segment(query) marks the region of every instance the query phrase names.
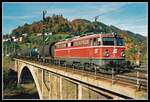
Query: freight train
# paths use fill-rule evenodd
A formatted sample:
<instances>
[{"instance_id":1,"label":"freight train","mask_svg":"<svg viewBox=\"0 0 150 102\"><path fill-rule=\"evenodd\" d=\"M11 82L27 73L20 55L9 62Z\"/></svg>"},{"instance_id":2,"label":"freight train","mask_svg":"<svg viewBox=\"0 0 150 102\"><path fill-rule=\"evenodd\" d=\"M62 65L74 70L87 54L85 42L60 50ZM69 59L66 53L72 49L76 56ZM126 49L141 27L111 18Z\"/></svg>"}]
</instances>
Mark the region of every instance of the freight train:
<instances>
[{"instance_id":1,"label":"freight train","mask_svg":"<svg viewBox=\"0 0 150 102\"><path fill-rule=\"evenodd\" d=\"M125 59L125 47L123 39L119 35L113 34L91 34L93 35L80 36L76 36L76 37L57 42L54 42L48 45L41 46L39 49L35 48L29 52L27 52L30 58L36 58L36 59L51 63L58 65L73 67L78 69L82 69L90 71L107 72L109 73L113 71L111 70L114 69L114 72L119 73L125 71L129 71L133 69L134 69L134 65Z\"/></svg>"}]
</instances>

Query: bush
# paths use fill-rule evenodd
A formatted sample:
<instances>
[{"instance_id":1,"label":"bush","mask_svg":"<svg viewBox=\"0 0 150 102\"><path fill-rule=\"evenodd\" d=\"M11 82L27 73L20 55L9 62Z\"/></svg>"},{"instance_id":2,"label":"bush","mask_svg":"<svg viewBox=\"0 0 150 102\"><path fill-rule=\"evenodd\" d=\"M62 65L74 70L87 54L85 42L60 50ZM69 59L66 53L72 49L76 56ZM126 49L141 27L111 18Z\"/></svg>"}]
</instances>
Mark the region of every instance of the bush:
<instances>
[{"instance_id":1,"label":"bush","mask_svg":"<svg viewBox=\"0 0 150 102\"><path fill-rule=\"evenodd\" d=\"M17 85L17 73L11 69L7 70L3 70L3 87L4 89L9 88L15 88Z\"/></svg>"}]
</instances>

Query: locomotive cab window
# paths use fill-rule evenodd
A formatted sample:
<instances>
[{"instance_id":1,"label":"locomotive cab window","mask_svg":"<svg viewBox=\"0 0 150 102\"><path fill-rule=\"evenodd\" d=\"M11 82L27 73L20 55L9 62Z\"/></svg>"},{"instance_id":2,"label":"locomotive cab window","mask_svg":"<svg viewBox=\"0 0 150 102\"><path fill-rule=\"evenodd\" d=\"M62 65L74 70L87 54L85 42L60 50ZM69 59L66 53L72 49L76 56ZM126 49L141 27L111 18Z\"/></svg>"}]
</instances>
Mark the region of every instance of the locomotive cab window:
<instances>
[{"instance_id":1,"label":"locomotive cab window","mask_svg":"<svg viewBox=\"0 0 150 102\"><path fill-rule=\"evenodd\" d=\"M73 46L73 42L71 42L71 46Z\"/></svg>"},{"instance_id":2,"label":"locomotive cab window","mask_svg":"<svg viewBox=\"0 0 150 102\"><path fill-rule=\"evenodd\" d=\"M92 41L94 40L90 39L90 45L91 47L93 42Z\"/></svg>"},{"instance_id":3,"label":"locomotive cab window","mask_svg":"<svg viewBox=\"0 0 150 102\"><path fill-rule=\"evenodd\" d=\"M122 38L116 38L116 42L117 46L124 46L124 42Z\"/></svg>"},{"instance_id":4,"label":"locomotive cab window","mask_svg":"<svg viewBox=\"0 0 150 102\"><path fill-rule=\"evenodd\" d=\"M94 46L101 45L101 38L92 38L94 39L90 39L90 46Z\"/></svg>"},{"instance_id":5,"label":"locomotive cab window","mask_svg":"<svg viewBox=\"0 0 150 102\"><path fill-rule=\"evenodd\" d=\"M93 46L96 46L97 44L97 38L94 38L93 41Z\"/></svg>"},{"instance_id":6,"label":"locomotive cab window","mask_svg":"<svg viewBox=\"0 0 150 102\"><path fill-rule=\"evenodd\" d=\"M70 41L68 44L68 47L72 46L71 45Z\"/></svg>"},{"instance_id":7,"label":"locomotive cab window","mask_svg":"<svg viewBox=\"0 0 150 102\"><path fill-rule=\"evenodd\" d=\"M114 38L110 37L104 37L103 39L102 37L103 45L114 45Z\"/></svg>"}]
</instances>

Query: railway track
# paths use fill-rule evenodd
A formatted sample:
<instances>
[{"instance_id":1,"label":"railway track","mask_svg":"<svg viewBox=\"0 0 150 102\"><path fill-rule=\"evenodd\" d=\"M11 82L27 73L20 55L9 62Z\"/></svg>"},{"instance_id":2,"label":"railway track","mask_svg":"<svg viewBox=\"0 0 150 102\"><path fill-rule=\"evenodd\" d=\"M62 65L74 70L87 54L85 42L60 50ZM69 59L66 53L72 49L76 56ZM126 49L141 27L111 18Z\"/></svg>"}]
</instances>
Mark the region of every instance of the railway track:
<instances>
[{"instance_id":1,"label":"railway track","mask_svg":"<svg viewBox=\"0 0 150 102\"><path fill-rule=\"evenodd\" d=\"M68 67L57 65L52 64L48 63L38 62L40 61L26 60L34 63L36 63L52 67L53 68L55 68L69 72L74 73L80 74L85 76L92 77L98 80L98 79L102 79L112 81L113 84L118 83L122 83L127 85L131 85L132 86L137 87L137 90L146 90L147 92L147 81L148 83L147 79L148 79L146 75L148 73L145 71L138 70L136 69L135 71L127 73L119 74L109 74L98 72L92 72L85 70L79 69ZM138 77L137 75L138 72Z\"/></svg>"}]
</instances>

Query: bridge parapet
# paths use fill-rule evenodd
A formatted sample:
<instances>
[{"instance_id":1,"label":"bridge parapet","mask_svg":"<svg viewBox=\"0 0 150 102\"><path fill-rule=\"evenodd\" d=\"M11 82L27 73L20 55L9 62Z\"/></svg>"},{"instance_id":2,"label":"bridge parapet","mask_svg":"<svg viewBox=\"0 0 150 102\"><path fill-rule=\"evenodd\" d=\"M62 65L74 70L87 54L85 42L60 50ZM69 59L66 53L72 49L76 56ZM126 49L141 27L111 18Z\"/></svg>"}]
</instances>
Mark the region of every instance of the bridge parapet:
<instances>
[{"instance_id":1,"label":"bridge parapet","mask_svg":"<svg viewBox=\"0 0 150 102\"><path fill-rule=\"evenodd\" d=\"M43 65L27 61L18 59L15 59L15 65L16 69L18 72L18 80L20 80L20 76L22 71L25 66L31 71L31 75L32 74L36 84L40 98L41 99L121 99L128 98L139 99L143 99L143 97L147 97L147 93L145 91L141 90L142 91L137 91L136 87L133 87L118 83L114 84L109 80L100 79L96 79L92 77L83 75L78 73L74 73L69 71L63 70L57 68L53 68L53 66L51 66Z\"/></svg>"}]
</instances>

